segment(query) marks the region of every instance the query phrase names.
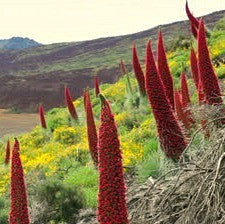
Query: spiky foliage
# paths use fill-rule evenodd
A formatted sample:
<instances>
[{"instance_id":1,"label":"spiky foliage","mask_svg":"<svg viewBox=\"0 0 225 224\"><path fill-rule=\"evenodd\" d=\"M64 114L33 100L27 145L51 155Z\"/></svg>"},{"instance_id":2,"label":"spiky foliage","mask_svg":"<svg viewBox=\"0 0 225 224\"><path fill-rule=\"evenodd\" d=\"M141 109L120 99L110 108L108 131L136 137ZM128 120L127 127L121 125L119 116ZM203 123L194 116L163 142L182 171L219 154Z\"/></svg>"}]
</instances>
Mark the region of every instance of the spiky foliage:
<instances>
[{"instance_id":1,"label":"spiky foliage","mask_svg":"<svg viewBox=\"0 0 225 224\"><path fill-rule=\"evenodd\" d=\"M126 69L124 64L123 59L121 59L120 64L122 72L123 75L127 74Z\"/></svg>"},{"instance_id":2,"label":"spiky foliage","mask_svg":"<svg viewBox=\"0 0 225 224\"><path fill-rule=\"evenodd\" d=\"M211 105L215 105L222 104L221 92L220 89L217 76L216 75L211 61L207 44L205 29L204 23L202 19L200 22L198 36L198 58L199 78L200 78L203 90L206 100L207 103Z\"/></svg>"},{"instance_id":3,"label":"spiky foliage","mask_svg":"<svg viewBox=\"0 0 225 224\"><path fill-rule=\"evenodd\" d=\"M162 32L160 30L158 37L158 42L157 57L158 71L164 86L166 95L173 110L174 110L174 100L173 83L173 79L169 68L165 51L164 43L163 38Z\"/></svg>"},{"instance_id":4,"label":"spiky foliage","mask_svg":"<svg viewBox=\"0 0 225 224\"><path fill-rule=\"evenodd\" d=\"M199 78L198 69L198 65L197 58L195 52L193 48L191 48L190 57L190 62L192 75L197 91L198 89Z\"/></svg>"},{"instance_id":5,"label":"spiky foliage","mask_svg":"<svg viewBox=\"0 0 225 224\"><path fill-rule=\"evenodd\" d=\"M132 50L132 63L134 71L135 76L138 82L139 90L142 96L145 96L146 94L145 85L145 81L144 74L141 67L138 56L137 51L137 50L134 42Z\"/></svg>"},{"instance_id":6,"label":"spiky foliage","mask_svg":"<svg viewBox=\"0 0 225 224\"><path fill-rule=\"evenodd\" d=\"M95 76L94 79L95 93L95 94L97 97L100 92L100 90L99 83L98 76Z\"/></svg>"},{"instance_id":7,"label":"spiky foliage","mask_svg":"<svg viewBox=\"0 0 225 224\"><path fill-rule=\"evenodd\" d=\"M10 160L10 142L8 139L7 143L6 148L5 161L4 161L6 165L8 165Z\"/></svg>"},{"instance_id":8,"label":"spiky foliage","mask_svg":"<svg viewBox=\"0 0 225 224\"><path fill-rule=\"evenodd\" d=\"M12 224L28 224L30 223L28 210L27 195L25 182L23 169L20 157L20 154L19 143L17 139L15 139L14 147L12 152L11 171L10 200L11 200L10 207L9 223Z\"/></svg>"},{"instance_id":9,"label":"spiky foliage","mask_svg":"<svg viewBox=\"0 0 225 224\"><path fill-rule=\"evenodd\" d=\"M47 127L44 113L44 109L42 105L40 106L39 107L39 112L40 120L42 128L46 129Z\"/></svg>"},{"instance_id":10,"label":"spiky foliage","mask_svg":"<svg viewBox=\"0 0 225 224\"><path fill-rule=\"evenodd\" d=\"M175 110L177 117L179 120L184 126L187 130L190 128L190 125L187 119L186 118L184 110L183 110L181 98L179 91L174 91L174 98Z\"/></svg>"},{"instance_id":11,"label":"spiky foliage","mask_svg":"<svg viewBox=\"0 0 225 224\"><path fill-rule=\"evenodd\" d=\"M69 112L71 116L74 120L78 120L78 116L74 105L72 99L71 95L69 91L68 87L65 87L65 98Z\"/></svg>"},{"instance_id":12,"label":"spiky foliage","mask_svg":"<svg viewBox=\"0 0 225 224\"><path fill-rule=\"evenodd\" d=\"M187 146L187 143L180 127L177 120L174 115L171 107L165 94L163 85L157 70L152 52L151 46L151 42L149 41L146 48L146 73L145 77L146 89L149 101L156 121L158 133L162 148L165 152L166 156L175 160L178 159Z\"/></svg>"},{"instance_id":13,"label":"spiky foliage","mask_svg":"<svg viewBox=\"0 0 225 224\"><path fill-rule=\"evenodd\" d=\"M114 115L112 114L110 106L107 100L100 94L101 104L101 122L99 130L99 141L98 145L99 155L99 183L98 206L98 220L100 224L111 224L115 223L122 224L128 224L128 214L126 205L125 192L126 191L123 171L122 162L122 158L120 148L120 143L118 137L117 129L114 118Z\"/></svg>"},{"instance_id":14,"label":"spiky foliage","mask_svg":"<svg viewBox=\"0 0 225 224\"><path fill-rule=\"evenodd\" d=\"M89 146L90 153L95 166L97 167L98 163L98 154L97 145L98 139L96 127L93 114L92 106L90 98L90 95L88 91L86 91L85 96L85 106L86 116L87 130L87 134Z\"/></svg>"}]
</instances>

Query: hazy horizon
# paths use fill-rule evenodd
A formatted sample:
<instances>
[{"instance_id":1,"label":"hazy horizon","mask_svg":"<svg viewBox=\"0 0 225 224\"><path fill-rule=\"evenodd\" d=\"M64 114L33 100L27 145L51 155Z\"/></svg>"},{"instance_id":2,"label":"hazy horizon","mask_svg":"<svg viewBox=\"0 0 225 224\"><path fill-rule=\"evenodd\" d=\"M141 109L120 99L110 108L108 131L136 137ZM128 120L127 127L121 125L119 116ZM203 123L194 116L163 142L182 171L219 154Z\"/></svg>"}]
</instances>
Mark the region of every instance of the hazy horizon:
<instances>
[{"instance_id":1,"label":"hazy horizon","mask_svg":"<svg viewBox=\"0 0 225 224\"><path fill-rule=\"evenodd\" d=\"M1 28L0 39L7 39L14 36L27 37L43 44L76 41L81 41L111 36L124 35L139 32L160 25L187 19L185 11L185 0L126 0L122 1L116 0L108 0L104 1L96 0L10 0L0 0L0 26ZM217 0L189 0L189 5L191 10L195 16L202 16L217 11L225 9L225 1Z\"/></svg>"}]
</instances>

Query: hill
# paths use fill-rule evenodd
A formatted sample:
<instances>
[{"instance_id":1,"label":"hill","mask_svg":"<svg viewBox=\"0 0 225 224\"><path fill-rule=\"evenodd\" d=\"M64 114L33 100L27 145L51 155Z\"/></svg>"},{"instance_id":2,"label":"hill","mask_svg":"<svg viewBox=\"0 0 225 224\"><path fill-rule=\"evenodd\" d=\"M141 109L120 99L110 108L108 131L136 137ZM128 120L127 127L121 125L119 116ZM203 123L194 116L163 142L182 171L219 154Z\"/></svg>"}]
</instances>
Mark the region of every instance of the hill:
<instances>
[{"instance_id":1,"label":"hill","mask_svg":"<svg viewBox=\"0 0 225 224\"><path fill-rule=\"evenodd\" d=\"M0 49L3 50L17 50L29 48L41 46L42 44L39 43L33 40L28 38L17 37L13 37L9 39L0 40Z\"/></svg>"},{"instance_id":2,"label":"hill","mask_svg":"<svg viewBox=\"0 0 225 224\"><path fill-rule=\"evenodd\" d=\"M188 69L190 65L189 57L190 51L190 45L183 44L183 40L172 47L168 55L169 59L169 66L173 74L175 87L180 88L179 81L180 70L187 67L188 83L192 104L191 108L197 125L192 129L186 130L190 141L188 148L189 157L188 164L181 164L181 168L188 172L182 176L181 182L173 181L173 185L164 178L167 173L174 180L167 171L171 167L175 176L181 177L179 173L175 172L179 165L170 161L159 149L159 142L154 117L146 96L141 96L138 91L137 82L132 72L128 73L122 77L114 84L102 84L100 87L103 94L110 102L117 126L123 155L123 164L129 192L128 206L132 209L130 215L136 215L138 221L131 221L132 224L136 224L140 222L139 215L143 219L142 204L142 198L147 212L153 203L147 199L154 198L154 203L167 202L167 195L173 195L175 187L180 191L184 185L183 178L185 178L185 192L191 186L196 186L192 189L200 189L198 184L205 184L209 174L211 174L209 179L214 184L217 179L221 184L216 184L209 189L217 189L223 186L224 174L224 126L219 130L212 126L211 138L207 138L201 128L202 121L208 120L212 124L211 116L218 112L218 107L214 107L215 112L211 110L210 105L198 106L198 99L195 86ZM31 223L62 223L66 224L81 223L94 224L97 203L98 181L98 173L91 160L86 133L86 124L83 98L80 97L74 101L79 118L78 122L72 121L67 108L52 108L46 115L47 129L43 129L39 125L30 132L18 136L21 146L21 157L23 165L25 171L31 216ZM212 30L208 39L210 52L214 59L215 69L220 79L225 77L225 64L223 60L225 53L225 32L224 21L220 21ZM12 142L14 136L6 136L0 140L0 169L1 176L0 183L0 223L8 224L9 196L9 182L10 178L9 167L3 164L5 153L4 149L8 138ZM184 195L176 194L176 205L171 208L171 200L164 204L169 208L162 213L164 218L168 217L167 211L175 211L173 215L177 220L177 210L182 213L187 206L191 198L188 193ZM90 92L97 129L99 126L100 102L93 89ZM160 183L165 180L167 185L157 185L155 196L157 200L153 197L147 198L142 196L151 194L152 183ZM194 168L197 173L197 179L189 179L189 170ZM81 206L85 211L81 210L82 222L76 221L78 210ZM199 194L193 191L200 201L204 196L204 190ZM219 207L224 194L224 190L217 201ZM200 163L191 163L193 158L200 158ZM165 200L158 200L158 196L165 193ZM220 80L222 89L224 93L224 80ZM196 49L196 41L192 39L192 46ZM220 160L214 159L220 157L221 151L223 155ZM193 201L200 207L199 201ZM206 108L203 114L201 108ZM218 214L213 206L214 213ZM205 224L214 222L201 222ZM134 91L129 91L131 86ZM211 215L206 208L206 213ZM153 182L159 177L159 181ZM212 203L206 203L209 207ZM157 211L153 211L157 217ZM176 223L173 221L164 223ZM136 185L132 188L135 180ZM223 179L220 178L223 172ZM202 181L202 177L207 178ZM216 190L216 200L218 195ZM189 218L189 214L184 216ZM143 185L146 181L147 186ZM144 221L140 223L149 223Z\"/></svg>"},{"instance_id":3,"label":"hill","mask_svg":"<svg viewBox=\"0 0 225 224\"><path fill-rule=\"evenodd\" d=\"M87 41L67 43L52 44L33 48L14 51L4 51L0 52L0 108L13 108L17 110L28 111L36 111L38 103L43 103L47 109L64 104L63 94L64 86L68 85L71 90L72 94L75 98L81 96L84 87L93 86L93 75L98 74L102 83L113 83L120 77L121 73L118 65L120 57L124 57L125 63L130 67L130 50L132 42L136 41L142 60L143 56L146 40L150 38L154 47L157 37L157 33L159 26L151 29L133 34L122 36L103 38ZM188 21L182 21L160 26L166 39L166 45L169 46L179 37L186 39L190 39L190 34L186 32L189 27ZM225 16L225 11L220 11L208 15L204 17L208 28L211 29L218 20Z\"/></svg>"}]
</instances>

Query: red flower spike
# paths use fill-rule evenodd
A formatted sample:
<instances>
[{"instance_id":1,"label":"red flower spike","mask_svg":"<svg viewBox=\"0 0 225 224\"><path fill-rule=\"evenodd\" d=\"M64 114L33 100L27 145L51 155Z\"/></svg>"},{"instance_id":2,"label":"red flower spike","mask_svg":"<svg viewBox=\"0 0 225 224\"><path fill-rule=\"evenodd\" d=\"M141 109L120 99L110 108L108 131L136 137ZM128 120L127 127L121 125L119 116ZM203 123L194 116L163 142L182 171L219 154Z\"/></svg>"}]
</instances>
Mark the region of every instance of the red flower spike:
<instances>
[{"instance_id":1,"label":"red flower spike","mask_svg":"<svg viewBox=\"0 0 225 224\"><path fill-rule=\"evenodd\" d=\"M185 108L190 106L191 104L191 102L189 92L187 81L186 76L183 72L180 77L181 95L182 93L182 106Z\"/></svg>"},{"instance_id":2,"label":"red flower spike","mask_svg":"<svg viewBox=\"0 0 225 224\"><path fill-rule=\"evenodd\" d=\"M190 55L190 62L192 75L197 91L198 89L199 78L198 69L198 64L196 55L194 50L192 47Z\"/></svg>"},{"instance_id":3,"label":"red flower spike","mask_svg":"<svg viewBox=\"0 0 225 224\"><path fill-rule=\"evenodd\" d=\"M200 79L207 103L211 105L217 105L222 104L221 92L220 89L217 76L216 75L211 61L207 44L205 29L204 22L201 20L200 22L198 36L198 61L199 75L199 79Z\"/></svg>"},{"instance_id":4,"label":"red flower spike","mask_svg":"<svg viewBox=\"0 0 225 224\"><path fill-rule=\"evenodd\" d=\"M205 103L205 96L203 91L201 82L199 82L198 89L198 100L200 105L204 103Z\"/></svg>"},{"instance_id":5,"label":"red flower spike","mask_svg":"<svg viewBox=\"0 0 225 224\"><path fill-rule=\"evenodd\" d=\"M76 110L72 100L72 98L68 88L66 86L65 91L65 97L68 109L70 114L73 119L78 120L78 118Z\"/></svg>"},{"instance_id":6,"label":"red flower spike","mask_svg":"<svg viewBox=\"0 0 225 224\"><path fill-rule=\"evenodd\" d=\"M5 165L8 165L10 160L10 142L8 139L6 148L5 161Z\"/></svg>"},{"instance_id":7,"label":"red flower spike","mask_svg":"<svg viewBox=\"0 0 225 224\"><path fill-rule=\"evenodd\" d=\"M191 23L190 25L192 34L193 35L196 40L197 38L198 31L196 27Z\"/></svg>"},{"instance_id":8,"label":"red flower spike","mask_svg":"<svg viewBox=\"0 0 225 224\"><path fill-rule=\"evenodd\" d=\"M204 93L203 91L201 82L199 82L198 89L198 97L199 105L201 105L205 103L205 98ZM210 133L208 128L209 127L205 126L208 122L207 120L201 120L201 125L204 131L204 134L206 138L209 138L210 137Z\"/></svg>"},{"instance_id":9,"label":"red flower spike","mask_svg":"<svg viewBox=\"0 0 225 224\"><path fill-rule=\"evenodd\" d=\"M190 96L187 82L186 76L183 72L180 77L181 81L181 87L182 101L182 105L184 112L185 115L188 122L194 124L195 124L195 122L192 115L190 108L191 104Z\"/></svg>"},{"instance_id":10,"label":"red flower spike","mask_svg":"<svg viewBox=\"0 0 225 224\"><path fill-rule=\"evenodd\" d=\"M87 91L85 89L83 92L83 97L84 107L85 113L86 111L86 103Z\"/></svg>"},{"instance_id":11,"label":"red flower spike","mask_svg":"<svg viewBox=\"0 0 225 224\"><path fill-rule=\"evenodd\" d=\"M141 95L146 95L145 85L145 81L144 74L143 72L138 58L137 51L135 44L133 44L132 53L132 62L135 75L138 82L138 84Z\"/></svg>"},{"instance_id":12,"label":"red flower spike","mask_svg":"<svg viewBox=\"0 0 225 224\"><path fill-rule=\"evenodd\" d=\"M25 181L23 169L20 157L19 143L17 139L15 139L14 147L12 152L11 169L11 177L10 194L10 198L11 202L10 205L9 224L29 224L30 222L28 210L27 194Z\"/></svg>"},{"instance_id":13,"label":"red flower spike","mask_svg":"<svg viewBox=\"0 0 225 224\"><path fill-rule=\"evenodd\" d=\"M174 110L174 100L173 83L173 79L169 68L165 51L164 43L163 38L162 32L160 30L158 37L158 45L157 56L158 70L159 74L164 86L166 95L173 110Z\"/></svg>"},{"instance_id":14,"label":"red flower spike","mask_svg":"<svg viewBox=\"0 0 225 224\"><path fill-rule=\"evenodd\" d=\"M95 76L94 79L95 93L96 96L98 96L100 92L99 81L98 80L98 76Z\"/></svg>"},{"instance_id":15,"label":"red flower spike","mask_svg":"<svg viewBox=\"0 0 225 224\"><path fill-rule=\"evenodd\" d=\"M97 144L98 140L96 126L94 120L93 111L89 93L87 90L86 95L86 104L85 108L86 114L87 132L89 147L92 159L96 167L97 167L98 163L98 155Z\"/></svg>"},{"instance_id":16,"label":"red flower spike","mask_svg":"<svg viewBox=\"0 0 225 224\"><path fill-rule=\"evenodd\" d=\"M46 129L47 127L44 113L44 109L43 106L40 106L39 109L39 114L42 128Z\"/></svg>"},{"instance_id":17,"label":"red flower spike","mask_svg":"<svg viewBox=\"0 0 225 224\"><path fill-rule=\"evenodd\" d=\"M196 31L197 29L198 31L199 24L199 20L195 18L192 14L189 9L188 2L187 0L186 3L186 13L188 17L192 27L193 25Z\"/></svg>"},{"instance_id":18,"label":"red flower spike","mask_svg":"<svg viewBox=\"0 0 225 224\"><path fill-rule=\"evenodd\" d=\"M114 115L112 114L110 106L107 100L100 94L101 104L101 114L100 118L101 122L99 130L99 140L98 144L99 160L99 182L98 205L98 218L99 224L112 224L116 223L121 224L129 224L125 193L126 191L123 169L122 164L122 158L120 148L120 142L119 142L117 129L114 118Z\"/></svg>"},{"instance_id":19,"label":"red flower spike","mask_svg":"<svg viewBox=\"0 0 225 224\"><path fill-rule=\"evenodd\" d=\"M156 121L158 133L161 145L167 157L171 158L175 160L179 158L185 149L187 145L184 135L179 125L177 120L174 115L171 107L165 94L163 85L161 80L158 74L151 48L151 42L149 41L146 48L146 74L145 79L147 95Z\"/></svg>"},{"instance_id":20,"label":"red flower spike","mask_svg":"<svg viewBox=\"0 0 225 224\"><path fill-rule=\"evenodd\" d=\"M123 76L124 75L126 75L127 71L126 73L126 69L122 58L121 61L121 63L120 64Z\"/></svg>"},{"instance_id":21,"label":"red flower spike","mask_svg":"<svg viewBox=\"0 0 225 224\"><path fill-rule=\"evenodd\" d=\"M174 93L174 97L175 109L177 117L187 130L190 129L190 125L187 119L186 118L185 113L184 113L182 105L179 91L175 91Z\"/></svg>"}]
</instances>

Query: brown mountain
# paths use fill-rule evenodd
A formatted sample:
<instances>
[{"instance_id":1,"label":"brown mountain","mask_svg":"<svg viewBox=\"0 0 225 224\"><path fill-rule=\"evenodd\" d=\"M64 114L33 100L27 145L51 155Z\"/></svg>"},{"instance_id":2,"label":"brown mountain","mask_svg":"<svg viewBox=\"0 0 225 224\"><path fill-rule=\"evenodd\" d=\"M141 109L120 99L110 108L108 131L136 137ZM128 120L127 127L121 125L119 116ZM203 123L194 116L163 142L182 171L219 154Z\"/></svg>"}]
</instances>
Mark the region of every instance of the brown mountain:
<instances>
[{"instance_id":1,"label":"brown mountain","mask_svg":"<svg viewBox=\"0 0 225 224\"><path fill-rule=\"evenodd\" d=\"M24 111L37 111L37 104L42 103L47 108L63 105L64 101L63 91L65 85L68 85L72 93L75 98L81 95L84 87L93 86L93 75L98 74L101 83L106 83L104 82L113 83L122 75L118 66L121 56L129 66L131 55L131 45L134 40L137 44L142 58L144 51L146 41L150 38L155 45L159 26L151 29L133 34L121 36L102 38L88 41L65 43L54 44L19 50L6 51L4 50L0 51L0 108L14 108ZM189 26L189 21L182 21L160 26L166 40L167 45L179 35L186 37L190 37ZM225 16L225 10L207 15L203 17L209 29L212 28L217 21Z\"/></svg>"}]
</instances>

